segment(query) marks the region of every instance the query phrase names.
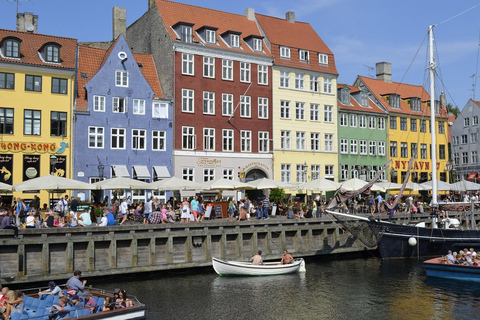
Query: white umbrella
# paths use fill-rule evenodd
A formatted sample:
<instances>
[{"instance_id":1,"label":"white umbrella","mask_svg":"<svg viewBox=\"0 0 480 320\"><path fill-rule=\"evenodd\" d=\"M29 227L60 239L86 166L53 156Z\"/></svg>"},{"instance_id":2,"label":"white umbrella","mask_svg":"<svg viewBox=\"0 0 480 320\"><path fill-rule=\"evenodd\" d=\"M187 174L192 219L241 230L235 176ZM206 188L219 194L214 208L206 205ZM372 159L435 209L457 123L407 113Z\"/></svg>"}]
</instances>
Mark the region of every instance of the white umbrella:
<instances>
[{"instance_id":1,"label":"white umbrella","mask_svg":"<svg viewBox=\"0 0 480 320\"><path fill-rule=\"evenodd\" d=\"M13 191L13 186L8 184L2 183L0 183L0 191Z\"/></svg>"},{"instance_id":2,"label":"white umbrella","mask_svg":"<svg viewBox=\"0 0 480 320\"><path fill-rule=\"evenodd\" d=\"M369 183L365 181L357 178L353 178L343 182L340 187L348 191L351 191L360 189ZM371 188L371 191L374 191L385 192L386 190L374 184Z\"/></svg>"},{"instance_id":3,"label":"white umbrella","mask_svg":"<svg viewBox=\"0 0 480 320\"><path fill-rule=\"evenodd\" d=\"M375 185L382 188L386 190L397 190L401 189L402 185L397 183L385 181L386 182L381 182L373 184Z\"/></svg>"},{"instance_id":4,"label":"white umbrella","mask_svg":"<svg viewBox=\"0 0 480 320\"><path fill-rule=\"evenodd\" d=\"M327 179L321 178L317 178L319 179L312 180L308 182L301 184L297 187L299 190L316 191L320 192L321 191L333 191L337 190L340 186L342 184Z\"/></svg>"},{"instance_id":5,"label":"white umbrella","mask_svg":"<svg viewBox=\"0 0 480 320\"><path fill-rule=\"evenodd\" d=\"M98 187L98 189L105 190L150 190L151 188L150 184L142 181L128 178L124 177L114 177L114 178L103 180L92 184Z\"/></svg>"},{"instance_id":6,"label":"white umbrella","mask_svg":"<svg viewBox=\"0 0 480 320\"><path fill-rule=\"evenodd\" d=\"M462 180L455 183L451 184L451 189L449 190L455 191L459 191L476 190L480 190L480 184L474 183L466 180Z\"/></svg>"},{"instance_id":7,"label":"white umbrella","mask_svg":"<svg viewBox=\"0 0 480 320\"><path fill-rule=\"evenodd\" d=\"M207 182L205 184L213 190L234 190L251 189L255 189L255 187L253 187L245 183L240 182L221 178L216 180Z\"/></svg>"},{"instance_id":8,"label":"white umbrella","mask_svg":"<svg viewBox=\"0 0 480 320\"><path fill-rule=\"evenodd\" d=\"M281 182L271 179L264 178L260 179L254 180L247 182L247 184L254 188L259 189L273 189L277 188L284 189L288 189L294 187L294 185L289 183Z\"/></svg>"},{"instance_id":9,"label":"white umbrella","mask_svg":"<svg viewBox=\"0 0 480 320\"><path fill-rule=\"evenodd\" d=\"M417 183L415 183L410 181L408 182L407 182L405 190L406 189L414 191L430 190L433 188L430 186L423 186Z\"/></svg>"},{"instance_id":10,"label":"white umbrella","mask_svg":"<svg viewBox=\"0 0 480 320\"><path fill-rule=\"evenodd\" d=\"M72 179L65 178L53 175L48 175L46 176L40 177L24 181L20 183L13 185L13 190L16 191L49 190L47 191L60 190L93 190L97 189L96 185L87 183Z\"/></svg>"},{"instance_id":11,"label":"white umbrella","mask_svg":"<svg viewBox=\"0 0 480 320\"><path fill-rule=\"evenodd\" d=\"M201 183L199 183L174 177L168 178L150 183L150 189L162 191L167 190L202 190L209 189L209 187Z\"/></svg>"},{"instance_id":12,"label":"white umbrella","mask_svg":"<svg viewBox=\"0 0 480 320\"><path fill-rule=\"evenodd\" d=\"M451 190L452 185L448 183L443 181L437 180L437 191L447 191ZM430 180L430 181L425 182L420 184L422 187L426 188L433 189L433 181Z\"/></svg>"}]
</instances>

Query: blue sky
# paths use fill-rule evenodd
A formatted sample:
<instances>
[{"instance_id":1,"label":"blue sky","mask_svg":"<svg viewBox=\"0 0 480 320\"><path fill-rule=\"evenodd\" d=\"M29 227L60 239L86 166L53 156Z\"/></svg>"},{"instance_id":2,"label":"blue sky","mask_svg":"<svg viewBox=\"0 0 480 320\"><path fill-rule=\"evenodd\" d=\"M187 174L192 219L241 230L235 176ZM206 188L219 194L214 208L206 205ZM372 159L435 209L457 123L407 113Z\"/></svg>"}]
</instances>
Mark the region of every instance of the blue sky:
<instances>
[{"instance_id":1,"label":"blue sky","mask_svg":"<svg viewBox=\"0 0 480 320\"><path fill-rule=\"evenodd\" d=\"M425 81L426 41L420 49L429 25L440 23L478 4L479 0L452 1L448 0L405 0L401 1L373 0L362 1L354 0L254 0L233 1L217 0L179 0L181 2L241 14L248 7L254 8L256 12L284 18L287 11L295 11L297 20L310 23L334 54L339 75L339 82L352 84L357 75L375 76L375 71L371 71L368 67L375 67L376 62L386 61L392 63L392 80L419 85L429 85ZM19 12L32 12L39 15L39 33L56 35L75 38L81 41L103 41L110 40L112 36L111 18L112 6L118 6L127 8L127 25L133 23L147 10L148 0L84 0L80 1L68 0L19 0ZM473 85L475 77L480 88L480 78L471 76L477 73L477 65L480 36L480 5L464 14L439 25L434 29L439 58L437 62L445 87L439 89L447 91L447 102L462 108L473 95ZM0 29L14 29L16 6L13 0L0 0ZM477 88L475 98L480 101L480 92Z\"/></svg>"}]
</instances>

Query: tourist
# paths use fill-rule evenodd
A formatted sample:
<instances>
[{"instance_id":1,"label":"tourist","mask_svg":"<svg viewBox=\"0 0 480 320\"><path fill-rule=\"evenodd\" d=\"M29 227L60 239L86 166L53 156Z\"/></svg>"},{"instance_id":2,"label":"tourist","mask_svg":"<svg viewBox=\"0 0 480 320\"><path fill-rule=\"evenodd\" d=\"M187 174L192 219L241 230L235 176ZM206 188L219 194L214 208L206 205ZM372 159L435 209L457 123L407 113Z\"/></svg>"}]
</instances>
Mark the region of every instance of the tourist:
<instances>
[{"instance_id":1,"label":"tourist","mask_svg":"<svg viewBox=\"0 0 480 320\"><path fill-rule=\"evenodd\" d=\"M182 210L181 219L181 223L185 223L189 222L190 218L190 204L187 199L185 197L182 203Z\"/></svg>"},{"instance_id":2,"label":"tourist","mask_svg":"<svg viewBox=\"0 0 480 320\"><path fill-rule=\"evenodd\" d=\"M23 296L24 296L22 292L18 290L8 290L6 296L7 294L7 300L4 301L5 309L5 314L4 312L5 319L9 319L11 317L16 313L18 313L22 314L23 310Z\"/></svg>"},{"instance_id":3,"label":"tourist","mask_svg":"<svg viewBox=\"0 0 480 320\"><path fill-rule=\"evenodd\" d=\"M89 309L90 311L94 311L93 310L97 304L97 302L92 296L90 292L87 292L84 301L84 307L85 309Z\"/></svg>"},{"instance_id":4,"label":"tourist","mask_svg":"<svg viewBox=\"0 0 480 320\"><path fill-rule=\"evenodd\" d=\"M49 319L53 319L55 320L60 319L69 318L70 311L72 311L76 309L68 304L69 298L65 296L63 296L58 300L58 304L52 305L51 309L50 310L51 316L50 314Z\"/></svg>"},{"instance_id":5,"label":"tourist","mask_svg":"<svg viewBox=\"0 0 480 320\"><path fill-rule=\"evenodd\" d=\"M107 226L111 226L115 225L116 221L115 222L115 218L111 210L109 209L107 209L106 212L107 222Z\"/></svg>"},{"instance_id":6,"label":"tourist","mask_svg":"<svg viewBox=\"0 0 480 320\"><path fill-rule=\"evenodd\" d=\"M33 211L30 211L26 219L25 227L28 228L33 228L33 229L37 228L41 228L41 227L37 219L35 218L34 213Z\"/></svg>"},{"instance_id":7,"label":"tourist","mask_svg":"<svg viewBox=\"0 0 480 320\"><path fill-rule=\"evenodd\" d=\"M232 198L229 202L228 209L228 215L229 221L233 221L234 214L235 210L235 205L233 200Z\"/></svg>"},{"instance_id":8,"label":"tourist","mask_svg":"<svg viewBox=\"0 0 480 320\"><path fill-rule=\"evenodd\" d=\"M451 250L448 250L448 253L446 257L449 261L449 262L453 264L455 261L455 259L453 255Z\"/></svg>"},{"instance_id":9,"label":"tourist","mask_svg":"<svg viewBox=\"0 0 480 320\"><path fill-rule=\"evenodd\" d=\"M176 216L175 212L172 207L169 207L169 210L167 215L168 217L168 221L171 223L175 223L176 221Z\"/></svg>"},{"instance_id":10,"label":"tourist","mask_svg":"<svg viewBox=\"0 0 480 320\"><path fill-rule=\"evenodd\" d=\"M359 205L357 199L354 199L352 207L352 212L353 214L357 214L359 211Z\"/></svg>"},{"instance_id":11,"label":"tourist","mask_svg":"<svg viewBox=\"0 0 480 320\"><path fill-rule=\"evenodd\" d=\"M312 213L312 217L317 217L317 212L318 206L316 200L312 198L310 201L311 203Z\"/></svg>"},{"instance_id":12,"label":"tourist","mask_svg":"<svg viewBox=\"0 0 480 320\"><path fill-rule=\"evenodd\" d=\"M153 201L154 197L152 195L147 201L145 204L144 209L144 224L148 224L149 222L149 216L152 212L153 210Z\"/></svg>"},{"instance_id":13,"label":"tourist","mask_svg":"<svg viewBox=\"0 0 480 320\"><path fill-rule=\"evenodd\" d=\"M63 292L61 288L60 287L56 285L54 281L50 281L48 284L48 289L43 291L39 292L39 296L46 295L63 296Z\"/></svg>"},{"instance_id":14,"label":"tourist","mask_svg":"<svg viewBox=\"0 0 480 320\"><path fill-rule=\"evenodd\" d=\"M251 204L247 196L245 196L243 203L243 208L245 213L245 217L246 217L249 222L250 220L250 214L249 216L250 210L250 204Z\"/></svg>"},{"instance_id":15,"label":"tourist","mask_svg":"<svg viewBox=\"0 0 480 320\"><path fill-rule=\"evenodd\" d=\"M287 211L287 219L293 219L295 218L295 214L291 205L289 205Z\"/></svg>"},{"instance_id":16,"label":"tourist","mask_svg":"<svg viewBox=\"0 0 480 320\"><path fill-rule=\"evenodd\" d=\"M369 197L369 202L368 202L370 210L371 215L373 215L375 212L375 200L374 195L371 195L370 199Z\"/></svg>"},{"instance_id":17,"label":"tourist","mask_svg":"<svg viewBox=\"0 0 480 320\"><path fill-rule=\"evenodd\" d=\"M267 220L269 219L268 211L270 206L270 201L266 194L263 200L263 219L264 217L266 221Z\"/></svg>"},{"instance_id":18,"label":"tourist","mask_svg":"<svg viewBox=\"0 0 480 320\"><path fill-rule=\"evenodd\" d=\"M11 215L13 214L8 211L5 210L1 211L0 212L0 216L3 216L1 224L2 229L10 229L14 231L14 238L17 239L18 237L18 227L13 224L11 220Z\"/></svg>"},{"instance_id":19,"label":"tourist","mask_svg":"<svg viewBox=\"0 0 480 320\"><path fill-rule=\"evenodd\" d=\"M376 198L377 211L380 215L381 212L382 204L383 199L380 193L379 192Z\"/></svg>"},{"instance_id":20,"label":"tourist","mask_svg":"<svg viewBox=\"0 0 480 320\"><path fill-rule=\"evenodd\" d=\"M160 211L155 211L157 210L153 211L149 218L149 223L152 224L160 224L162 221L162 212Z\"/></svg>"},{"instance_id":21,"label":"tourist","mask_svg":"<svg viewBox=\"0 0 480 320\"><path fill-rule=\"evenodd\" d=\"M115 308L115 303L110 301L113 299L110 297L105 297L104 302L104 306L103 311L107 311L114 310Z\"/></svg>"},{"instance_id":22,"label":"tourist","mask_svg":"<svg viewBox=\"0 0 480 320\"><path fill-rule=\"evenodd\" d=\"M64 222L64 218L66 209L68 208L68 204L64 197L61 197L57 203L56 208L57 213L58 211L59 217L60 217L59 222L63 224Z\"/></svg>"},{"instance_id":23,"label":"tourist","mask_svg":"<svg viewBox=\"0 0 480 320\"><path fill-rule=\"evenodd\" d=\"M471 252L472 256L472 257L476 257L477 255L477 254L474 249L475 248L470 248L469 251Z\"/></svg>"},{"instance_id":24,"label":"tourist","mask_svg":"<svg viewBox=\"0 0 480 320\"><path fill-rule=\"evenodd\" d=\"M102 227L109 225L108 224L108 220L107 215L108 214L104 213L101 219L101 221L99 225L97 226Z\"/></svg>"},{"instance_id":25,"label":"tourist","mask_svg":"<svg viewBox=\"0 0 480 320\"><path fill-rule=\"evenodd\" d=\"M203 200L203 199L200 200L199 209L199 221L202 222L203 222L205 213L205 204Z\"/></svg>"},{"instance_id":26,"label":"tourist","mask_svg":"<svg viewBox=\"0 0 480 320\"><path fill-rule=\"evenodd\" d=\"M118 295L118 297L116 300L116 308L127 308L132 306L132 302L129 298L128 300L127 294L125 290L121 290Z\"/></svg>"},{"instance_id":27,"label":"tourist","mask_svg":"<svg viewBox=\"0 0 480 320\"><path fill-rule=\"evenodd\" d=\"M198 209L199 205L198 196L195 196L193 200L192 199L190 203L191 211L192 215L193 213L194 218L197 223L199 222L198 213Z\"/></svg>"},{"instance_id":28,"label":"tourist","mask_svg":"<svg viewBox=\"0 0 480 320\"><path fill-rule=\"evenodd\" d=\"M70 204L70 214L71 216L75 216L77 215L78 205L78 201L76 197L73 197Z\"/></svg>"},{"instance_id":29,"label":"tourist","mask_svg":"<svg viewBox=\"0 0 480 320\"><path fill-rule=\"evenodd\" d=\"M9 288L7 287L2 287L0 293L0 307L3 307L4 304L3 301L8 299L7 294L7 293L9 290ZM1 288L1 284L0 286Z\"/></svg>"},{"instance_id":30,"label":"tourist","mask_svg":"<svg viewBox=\"0 0 480 320\"><path fill-rule=\"evenodd\" d=\"M240 200L238 204L239 212L237 221L244 221L246 218L246 212L244 207L244 203L243 200Z\"/></svg>"},{"instance_id":31,"label":"tourist","mask_svg":"<svg viewBox=\"0 0 480 320\"><path fill-rule=\"evenodd\" d=\"M91 218L89 213L85 210L78 218L78 222L79 226L83 227L87 227L92 225L92 223Z\"/></svg>"},{"instance_id":32,"label":"tourist","mask_svg":"<svg viewBox=\"0 0 480 320\"><path fill-rule=\"evenodd\" d=\"M290 255L286 249L285 249L280 263L281 265L288 264L292 263L294 260L294 258Z\"/></svg>"},{"instance_id":33,"label":"tourist","mask_svg":"<svg viewBox=\"0 0 480 320\"><path fill-rule=\"evenodd\" d=\"M122 202L120 205L120 218L122 218L121 225L125 223L127 221L128 217L128 205L125 197L124 199L123 197Z\"/></svg>"},{"instance_id":34,"label":"tourist","mask_svg":"<svg viewBox=\"0 0 480 320\"><path fill-rule=\"evenodd\" d=\"M260 250L258 250L257 254L251 258L252 264L255 265L261 265L263 264L263 260L262 255L261 257L262 251Z\"/></svg>"},{"instance_id":35,"label":"tourist","mask_svg":"<svg viewBox=\"0 0 480 320\"><path fill-rule=\"evenodd\" d=\"M84 292L85 285L87 282L87 280L80 281L80 279L82 272L78 270L75 270L73 275L67 282L66 286L68 290L68 294L72 296L76 294L77 295L81 298L83 299L88 293Z\"/></svg>"},{"instance_id":36,"label":"tourist","mask_svg":"<svg viewBox=\"0 0 480 320\"><path fill-rule=\"evenodd\" d=\"M16 217L16 222L17 228L21 224L25 223L25 221L26 215L28 211L26 206L22 200L21 198L17 198L17 203L15 207Z\"/></svg>"}]
</instances>

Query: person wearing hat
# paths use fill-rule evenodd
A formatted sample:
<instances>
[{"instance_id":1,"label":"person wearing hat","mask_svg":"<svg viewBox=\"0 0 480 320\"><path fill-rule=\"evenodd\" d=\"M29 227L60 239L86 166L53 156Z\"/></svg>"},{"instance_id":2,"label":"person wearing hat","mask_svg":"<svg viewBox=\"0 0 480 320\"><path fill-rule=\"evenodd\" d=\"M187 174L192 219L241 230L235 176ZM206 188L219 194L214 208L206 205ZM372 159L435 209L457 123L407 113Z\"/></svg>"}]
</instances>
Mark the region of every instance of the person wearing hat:
<instances>
[{"instance_id":1,"label":"person wearing hat","mask_svg":"<svg viewBox=\"0 0 480 320\"><path fill-rule=\"evenodd\" d=\"M14 232L14 238L17 239L18 237L18 227L12 224L12 223L10 215L11 213L6 210L2 210L4 211L0 211L0 216L2 216L2 218L1 225L2 229L12 229Z\"/></svg>"},{"instance_id":2,"label":"person wearing hat","mask_svg":"<svg viewBox=\"0 0 480 320\"><path fill-rule=\"evenodd\" d=\"M39 292L39 295L50 295L59 296L59 297L63 296L63 292L60 287L56 285L54 281L50 281L48 284L48 289L43 291Z\"/></svg>"}]
</instances>

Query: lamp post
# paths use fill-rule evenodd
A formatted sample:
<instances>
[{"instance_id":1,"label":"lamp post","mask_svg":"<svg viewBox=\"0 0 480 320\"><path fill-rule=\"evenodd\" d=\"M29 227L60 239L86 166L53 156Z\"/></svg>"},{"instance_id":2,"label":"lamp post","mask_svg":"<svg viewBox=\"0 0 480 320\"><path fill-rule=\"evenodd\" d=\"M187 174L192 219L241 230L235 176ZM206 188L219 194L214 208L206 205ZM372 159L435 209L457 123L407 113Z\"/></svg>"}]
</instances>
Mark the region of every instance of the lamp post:
<instances>
[{"instance_id":1,"label":"lamp post","mask_svg":"<svg viewBox=\"0 0 480 320\"><path fill-rule=\"evenodd\" d=\"M51 174L54 175L55 171L55 165L57 164L58 160L56 156L54 155L56 154L52 154L50 157L51 170Z\"/></svg>"}]
</instances>

